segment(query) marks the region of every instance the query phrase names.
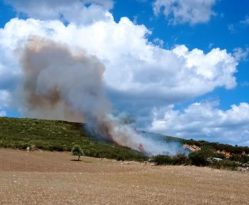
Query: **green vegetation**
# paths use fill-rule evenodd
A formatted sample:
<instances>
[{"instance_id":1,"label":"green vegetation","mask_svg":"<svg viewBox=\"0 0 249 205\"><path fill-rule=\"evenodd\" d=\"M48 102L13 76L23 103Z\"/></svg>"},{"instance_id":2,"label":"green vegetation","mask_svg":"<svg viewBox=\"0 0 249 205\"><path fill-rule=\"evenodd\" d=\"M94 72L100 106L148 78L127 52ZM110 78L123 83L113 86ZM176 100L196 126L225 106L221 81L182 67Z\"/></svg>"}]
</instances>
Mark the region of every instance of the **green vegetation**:
<instances>
[{"instance_id":1,"label":"green vegetation","mask_svg":"<svg viewBox=\"0 0 249 205\"><path fill-rule=\"evenodd\" d=\"M245 154L233 154L226 158L225 155L216 152L216 151L212 146L208 146L206 145L202 147L201 146L201 150L189 153L189 155L188 156L182 155L171 156L163 155L159 155L155 156L150 160L153 162L157 165L187 165L204 166L208 166L213 168L234 170L243 169L249 170L249 156Z\"/></svg>"},{"instance_id":2,"label":"green vegetation","mask_svg":"<svg viewBox=\"0 0 249 205\"><path fill-rule=\"evenodd\" d=\"M76 160L80 161L80 157L85 155L84 154L84 153L79 145L74 145L71 151L72 153L72 155L77 156L78 156L78 159Z\"/></svg>"},{"instance_id":3,"label":"green vegetation","mask_svg":"<svg viewBox=\"0 0 249 205\"><path fill-rule=\"evenodd\" d=\"M219 161L211 162L209 166L213 168L222 169L237 170L239 166L240 166L242 165L238 162L227 159L223 159L225 160Z\"/></svg>"},{"instance_id":4,"label":"green vegetation","mask_svg":"<svg viewBox=\"0 0 249 205\"><path fill-rule=\"evenodd\" d=\"M79 123L75 123L60 121L41 120L33 119L0 118L0 147L5 148L25 149L28 147L35 147L39 149L47 150L52 151L71 151L72 147L77 144L83 149L86 156L96 157L100 157L112 159L132 160L141 161L147 160L147 157L141 153L122 146L117 145L110 142L102 142L98 141L89 135L84 128L84 125Z\"/></svg>"},{"instance_id":5,"label":"green vegetation","mask_svg":"<svg viewBox=\"0 0 249 205\"><path fill-rule=\"evenodd\" d=\"M209 164L208 159L208 155L204 152L200 150L200 151L190 153L189 156L190 161L192 165L201 166L205 166Z\"/></svg>"},{"instance_id":6,"label":"green vegetation","mask_svg":"<svg viewBox=\"0 0 249 205\"><path fill-rule=\"evenodd\" d=\"M32 149L40 149L52 151L70 151L79 158L83 155L94 157L106 158L120 160L129 160L144 161L149 159L140 152L132 150L129 148L120 146L111 142L97 140L86 132L83 124L69 122L44 120L30 119L0 118L0 147L5 148L25 149L28 147ZM200 151L191 152L188 156L182 155L170 156L160 155L152 157L150 160L157 165L185 165L208 166L221 169L224 168L234 170L239 167L249 169L249 147L241 147L203 141L186 140L184 139L172 137L165 137L166 142L177 142L182 144L195 145L199 147Z\"/></svg>"},{"instance_id":7,"label":"green vegetation","mask_svg":"<svg viewBox=\"0 0 249 205\"><path fill-rule=\"evenodd\" d=\"M157 165L185 165L190 164L188 159L187 156L179 154L179 155L174 156L160 155L159 155L152 157L151 161L155 163Z\"/></svg>"},{"instance_id":8,"label":"green vegetation","mask_svg":"<svg viewBox=\"0 0 249 205\"><path fill-rule=\"evenodd\" d=\"M189 159L192 165L201 166L205 166L209 165L209 161L208 159L213 157L217 157L215 155L215 151L212 147L208 146L203 146L200 151L193 152L189 154Z\"/></svg>"}]
</instances>

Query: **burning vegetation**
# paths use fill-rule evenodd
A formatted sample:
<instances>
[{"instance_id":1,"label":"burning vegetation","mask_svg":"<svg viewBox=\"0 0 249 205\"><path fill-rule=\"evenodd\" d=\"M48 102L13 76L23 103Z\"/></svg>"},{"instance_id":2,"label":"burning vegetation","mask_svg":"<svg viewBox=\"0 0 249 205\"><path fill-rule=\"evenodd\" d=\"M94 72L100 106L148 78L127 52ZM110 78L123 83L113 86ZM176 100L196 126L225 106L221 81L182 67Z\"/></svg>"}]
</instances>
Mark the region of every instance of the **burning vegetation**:
<instances>
[{"instance_id":1,"label":"burning vegetation","mask_svg":"<svg viewBox=\"0 0 249 205\"><path fill-rule=\"evenodd\" d=\"M143 150L142 143L140 146L138 151L118 145L110 140L97 140L94 136L89 135L89 131L86 130L84 124L60 121L40 120L28 119L0 118L0 147L22 149L31 148L29 151L40 149L54 151L71 151L75 145L79 145L86 156L105 158L109 158L119 160L151 161L158 165L187 165L210 166L216 168L226 168L236 170L249 170L249 148L202 141L187 140L173 137L165 137L161 140L168 140L167 145L170 146L175 141L173 145L177 144L182 145L186 144L199 146L200 150L183 154L180 152L173 156L166 153L152 156L150 156ZM223 150L230 153L230 157L228 158L217 150ZM146 132L142 133L145 137ZM152 135L151 133L147 133L147 135Z\"/></svg>"},{"instance_id":2,"label":"burning vegetation","mask_svg":"<svg viewBox=\"0 0 249 205\"><path fill-rule=\"evenodd\" d=\"M89 131L98 137L109 140L120 145L131 148L149 155L166 154L173 155L184 150L176 144L170 143L143 136L143 134L137 132L129 125L124 123L117 117L112 114L111 104L105 96L105 87L103 81L103 77L105 70L104 65L95 56L91 56L80 50L70 48L57 42L32 36L28 41L25 47L20 49L21 57L22 72L23 77L20 83L20 88L17 93L17 98L22 99L22 107L21 111L25 117L44 119L62 120L76 122L86 123Z\"/></svg>"}]
</instances>

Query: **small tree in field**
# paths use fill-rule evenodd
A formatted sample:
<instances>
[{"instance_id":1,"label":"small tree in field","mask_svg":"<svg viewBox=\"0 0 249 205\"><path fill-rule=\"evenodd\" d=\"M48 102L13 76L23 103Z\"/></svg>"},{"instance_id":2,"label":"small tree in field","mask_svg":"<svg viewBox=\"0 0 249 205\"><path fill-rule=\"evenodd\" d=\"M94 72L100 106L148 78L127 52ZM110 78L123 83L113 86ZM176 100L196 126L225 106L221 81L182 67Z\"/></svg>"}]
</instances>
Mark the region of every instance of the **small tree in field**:
<instances>
[{"instance_id":1,"label":"small tree in field","mask_svg":"<svg viewBox=\"0 0 249 205\"><path fill-rule=\"evenodd\" d=\"M78 156L78 161L80 161L80 157L84 155L84 154L80 146L78 145L74 145L72 149L72 151L71 151L73 156Z\"/></svg>"}]
</instances>

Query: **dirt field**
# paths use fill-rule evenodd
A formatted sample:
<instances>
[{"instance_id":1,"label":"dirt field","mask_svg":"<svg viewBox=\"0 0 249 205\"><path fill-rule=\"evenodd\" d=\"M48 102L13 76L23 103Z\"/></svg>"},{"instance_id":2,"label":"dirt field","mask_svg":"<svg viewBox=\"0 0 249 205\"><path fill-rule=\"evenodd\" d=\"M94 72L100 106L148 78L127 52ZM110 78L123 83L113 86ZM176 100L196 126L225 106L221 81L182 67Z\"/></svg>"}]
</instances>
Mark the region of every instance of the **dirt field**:
<instances>
[{"instance_id":1,"label":"dirt field","mask_svg":"<svg viewBox=\"0 0 249 205\"><path fill-rule=\"evenodd\" d=\"M249 204L249 173L236 172L204 168L177 166L178 167L169 166L161 167L148 164L133 162L120 162L109 160L83 157L81 162L72 161L73 157L69 153L33 152L17 151L4 149L0 149L0 204L69 204L158 204Z\"/></svg>"}]
</instances>

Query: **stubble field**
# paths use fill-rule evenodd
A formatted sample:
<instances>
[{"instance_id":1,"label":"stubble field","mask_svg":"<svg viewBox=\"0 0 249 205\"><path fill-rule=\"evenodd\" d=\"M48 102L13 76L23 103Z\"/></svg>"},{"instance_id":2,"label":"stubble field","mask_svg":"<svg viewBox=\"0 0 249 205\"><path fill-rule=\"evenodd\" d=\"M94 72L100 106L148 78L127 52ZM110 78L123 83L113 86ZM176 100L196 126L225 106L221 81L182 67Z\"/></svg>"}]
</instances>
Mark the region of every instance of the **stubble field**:
<instances>
[{"instance_id":1,"label":"stubble field","mask_svg":"<svg viewBox=\"0 0 249 205\"><path fill-rule=\"evenodd\" d=\"M192 204L249 204L249 173L193 167L191 166L155 166L149 164L134 162L123 162L111 160L83 157L81 162L73 161L74 158L67 152L47 152L41 151L29 152L6 149L0 149L0 204L84 204Z\"/></svg>"}]
</instances>

